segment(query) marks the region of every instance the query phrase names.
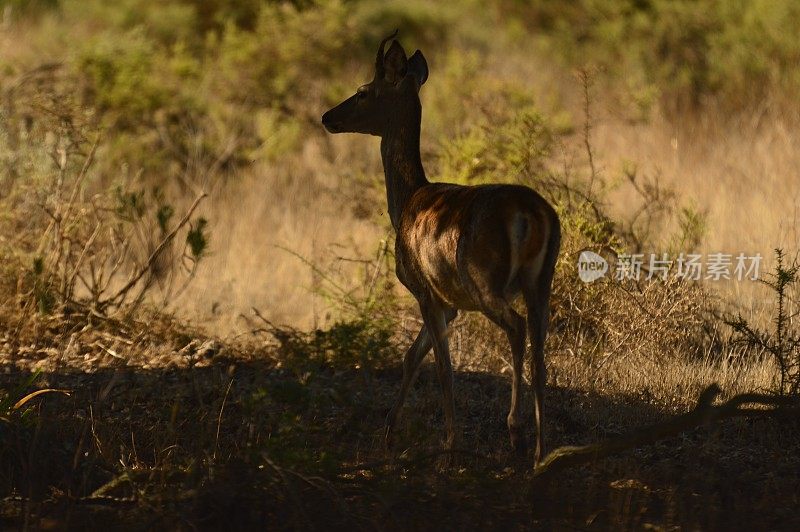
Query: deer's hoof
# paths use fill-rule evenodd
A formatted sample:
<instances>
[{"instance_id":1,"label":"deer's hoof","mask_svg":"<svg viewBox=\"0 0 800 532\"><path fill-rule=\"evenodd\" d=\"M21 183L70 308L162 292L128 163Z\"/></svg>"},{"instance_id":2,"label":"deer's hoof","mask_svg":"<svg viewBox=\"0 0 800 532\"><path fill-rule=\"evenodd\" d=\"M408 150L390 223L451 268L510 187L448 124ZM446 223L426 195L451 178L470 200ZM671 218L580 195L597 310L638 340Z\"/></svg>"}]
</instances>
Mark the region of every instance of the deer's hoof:
<instances>
[{"instance_id":1,"label":"deer's hoof","mask_svg":"<svg viewBox=\"0 0 800 532\"><path fill-rule=\"evenodd\" d=\"M534 461L535 467L537 467L541 464L543 457L543 451L540 446L539 448L538 445L535 451Z\"/></svg>"},{"instance_id":2,"label":"deer's hoof","mask_svg":"<svg viewBox=\"0 0 800 532\"><path fill-rule=\"evenodd\" d=\"M510 440L511 445L516 455L520 457L524 457L527 453L527 443L524 432L521 428L513 428L509 430Z\"/></svg>"}]
</instances>

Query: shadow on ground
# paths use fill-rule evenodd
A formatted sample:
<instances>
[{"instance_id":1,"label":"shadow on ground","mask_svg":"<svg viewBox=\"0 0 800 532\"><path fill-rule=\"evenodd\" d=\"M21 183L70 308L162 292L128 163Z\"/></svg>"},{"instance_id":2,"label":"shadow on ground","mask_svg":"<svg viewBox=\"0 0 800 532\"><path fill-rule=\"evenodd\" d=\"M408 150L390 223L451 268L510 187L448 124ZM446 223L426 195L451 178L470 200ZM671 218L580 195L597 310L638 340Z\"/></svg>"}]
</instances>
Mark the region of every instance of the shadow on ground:
<instances>
[{"instance_id":1,"label":"shadow on ground","mask_svg":"<svg viewBox=\"0 0 800 532\"><path fill-rule=\"evenodd\" d=\"M176 370L106 369L97 372L42 375L38 386L68 389L72 395L49 394L36 399L26 415L0 423L0 482L3 522L13 527L96 529L113 525L132 530L173 529L323 528L392 529L556 528L626 529L687 527L692 529L791 528L798 527L798 423L772 420L730 421L560 475L545 487L532 483L532 462L512 456L505 425L510 390L508 379L495 375L462 372L456 375L457 410L462 431L459 449L447 465L438 449L443 432L439 388L432 366L424 366L398 427L396 448L389 454L382 444L383 420L400 383L400 368L381 370L283 369L273 364L220 358L207 367ZM578 390L550 387L547 391L547 441L550 446L591 442L667 415L638 397L606 397ZM25 379L29 374L6 367L0 383L7 390Z\"/></svg>"}]
</instances>

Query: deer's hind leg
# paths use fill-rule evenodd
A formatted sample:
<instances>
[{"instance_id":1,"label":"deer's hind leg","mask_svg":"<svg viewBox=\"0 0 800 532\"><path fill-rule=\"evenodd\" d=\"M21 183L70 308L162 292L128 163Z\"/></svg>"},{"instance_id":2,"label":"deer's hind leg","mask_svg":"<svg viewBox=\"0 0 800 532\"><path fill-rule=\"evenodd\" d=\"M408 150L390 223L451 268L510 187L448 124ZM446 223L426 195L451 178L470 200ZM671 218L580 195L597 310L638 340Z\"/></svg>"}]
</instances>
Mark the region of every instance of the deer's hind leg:
<instances>
[{"instance_id":1,"label":"deer's hind leg","mask_svg":"<svg viewBox=\"0 0 800 532\"><path fill-rule=\"evenodd\" d=\"M482 312L505 332L510 345L512 357L512 382L511 401L507 421L512 448L520 455L524 455L527 449L527 442L522 414L523 372L526 338L525 319L518 314L504 297L497 295L490 295L482 300Z\"/></svg>"},{"instance_id":2,"label":"deer's hind leg","mask_svg":"<svg viewBox=\"0 0 800 532\"><path fill-rule=\"evenodd\" d=\"M535 266L521 273L521 286L524 299L527 309L527 323L532 345L531 382L533 387L534 407L534 418L536 429L535 463L539 464L544 452L543 407L546 379L546 370L544 356L545 343L549 322L549 304L556 254L550 252L540 267Z\"/></svg>"},{"instance_id":3,"label":"deer's hind leg","mask_svg":"<svg viewBox=\"0 0 800 532\"><path fill-rule=\"evenodd\" d=\"M502 260L488 261L479 253L471 254L465 251L463 255L464 259L460 269L462 283L469 291L479 310L504 331L509 342L512 356L512 385L510 406L507 421L512 448L520 455L526 454L527 442L523 418L521 414L523 397L523 374L527 335L524 318L514 310L509 300L514 291L510 286L509 279L513 279L517 273L514 263L514 254L509 249ZM481 249L491 245L490 243L477 243L474 249Z\"/></svg>"}]
</instances>

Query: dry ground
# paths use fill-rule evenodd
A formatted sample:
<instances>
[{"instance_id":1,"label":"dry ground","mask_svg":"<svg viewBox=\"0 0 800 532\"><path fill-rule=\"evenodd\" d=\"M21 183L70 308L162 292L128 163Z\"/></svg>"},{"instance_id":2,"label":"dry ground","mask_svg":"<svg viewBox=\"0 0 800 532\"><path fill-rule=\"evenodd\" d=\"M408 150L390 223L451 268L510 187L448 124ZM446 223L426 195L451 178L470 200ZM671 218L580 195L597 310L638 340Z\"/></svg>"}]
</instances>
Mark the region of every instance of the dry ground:
<instances>
[{"instance_id":1,"label":"dry ground","mask_svg":"<svg viewBox=\"0 0 800 532\"><path fill-rule=\"evenodd\" d=\"M561 474L545 487L531 482L532 463L512 455L504 422L510 392L509 379L500 372L474 371L461 363L456 375L457 410L462 431L460 450L447 466L437 452L442 432L439 386L432 365L425 365L405 409L394 453L387 453L381 441L382 422L400 384L399 354L372 368L351 369L336 362L300 364L277 347L259 340L227 344L175 333L174 324L160 322L119 324L98 323L86 331L78 320L42 323L38 342L22 355L6 361L0 385L12 389L36 367L45 368L36 386L70 390L70 397L53 393L35 399L27 420L0 425L3 434L1 483L18 486L17 496L4 499L1 518L7 527L97 529L111 526L145 530L234 528L329 529L336 526L363 529L470 529L486 527L568 529L797 529L800 487L797 419L731 420ZM719 381L726 395L769 386L772 370L766 363L747 366L699 361L667 366L646 358L608 360L603 375L568 351L551 353L547 401L547 440L550 446L593 442L689 409L703 385ZM502 367L493 352L488 357Z\"/></svg>"}]
</instances>

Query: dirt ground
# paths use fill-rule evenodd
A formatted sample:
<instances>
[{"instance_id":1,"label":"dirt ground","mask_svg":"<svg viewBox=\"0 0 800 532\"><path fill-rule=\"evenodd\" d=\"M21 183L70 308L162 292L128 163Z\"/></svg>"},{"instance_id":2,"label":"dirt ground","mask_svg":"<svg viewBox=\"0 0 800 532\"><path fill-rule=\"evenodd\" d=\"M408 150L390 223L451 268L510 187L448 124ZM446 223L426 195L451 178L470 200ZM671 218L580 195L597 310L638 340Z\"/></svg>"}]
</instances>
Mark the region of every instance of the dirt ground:
<instances>
[{"instance_id":1,"label":"dirt ground","mask_svg":"<svg viewBox=\"0 0 800 532\"><path fill-rule=\"evenodd\" d=\"M545 484L532 479L532 458L518 459L510 450L505 421L511 387L507 375L458 370L455 381L458 419L461 429L457 453L440 452L443 431L439 387L433 365L424 365L401 418L394 450L388 451L381 440L384 417L398 389L401 376L399 359L380 368L356 369L322 365L288 366L277 348L194 340L161 332L156 327L117 338L130 349L149 347L152 358L123 362L127 350L102 343L114 328L101 323L91 336L83 332L65 360L62 348L31 348L27 355L4 361L0 387L11 389L26 381L36 368L43 369L31 387L68 390L71 394L47 393L29 402L27 413L2 424L0 484L3 490L2 521L8 528L173 530L206 529L458 529L755 529L788 530L800 528L799 420L765 418L728 420L559 474ZM590 443L687 410L690 405L664 405L647 394L613 394L554 384L552 377L546 392L548 447ZM85 368L63 360L92 361ZM557 372L565 362L556 358L551 364Z\"/></svg>"}]
</instances>

